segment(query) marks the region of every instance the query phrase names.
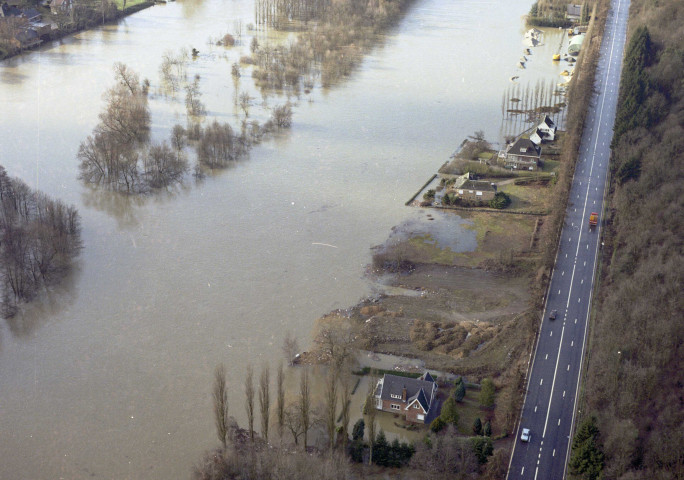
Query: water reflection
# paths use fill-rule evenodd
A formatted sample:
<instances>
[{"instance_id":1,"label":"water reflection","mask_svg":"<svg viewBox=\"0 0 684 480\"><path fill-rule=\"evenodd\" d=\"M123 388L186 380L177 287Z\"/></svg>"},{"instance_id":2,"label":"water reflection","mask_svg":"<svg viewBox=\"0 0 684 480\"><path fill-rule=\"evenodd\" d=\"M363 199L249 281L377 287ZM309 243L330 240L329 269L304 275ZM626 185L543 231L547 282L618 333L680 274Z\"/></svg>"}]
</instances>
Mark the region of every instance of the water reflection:
<instances>
[{"instance_id":1,"label":"water reflection","mask_svg":"<svg viewBox=\"0 0 684 480\"><path fill-rule=\"evenodd\" d=\"M203 8L203 0L182 0L177 2L182 6L182 13L183 17L189 19L197 15L202 12Z\"/></svg>"},{"instance_id":2,"label":"water reflection","mask_svg":"<svg viewBox=\"0 0 684 480\"><path fill-rule=\"evenodd\" d=\"M128 195L113 191L88 186L83 191L82 196L82 202L85 207L94 209L108 214L115 218L119 227L123 229L131 229L139 225L139 220L137 214L137 210L146 204L149 198L141 195Z\"/></svg>"},{"instance_id":3,"label":"water reflection","mask_svg":"<svg viewBox=\"0 0 684 480\"><path fill-rule=\"evenodd\" d=\"M60 279L58 284L44 288L29 304L19 305L16 314L5 320L10 331L15 338L26 339L32 336L36 330L49 323L61 312L72 305L76 301L78 294L75 287L81 275L81 262L74 262L70 272Z\"/></svg>"},{"instance_id":4,"label":"water reflection","mask_svg":"<svg viewBox=\"0 0 684 480\"><path fill-rule=\"evenodd\" d=\"M17 85L21 83L27 79L27 75L21 73L15 68L10 67L8 64L5 68L0 68L0 83L5 83L13 85Z\"/></svg>"}]
</instances>

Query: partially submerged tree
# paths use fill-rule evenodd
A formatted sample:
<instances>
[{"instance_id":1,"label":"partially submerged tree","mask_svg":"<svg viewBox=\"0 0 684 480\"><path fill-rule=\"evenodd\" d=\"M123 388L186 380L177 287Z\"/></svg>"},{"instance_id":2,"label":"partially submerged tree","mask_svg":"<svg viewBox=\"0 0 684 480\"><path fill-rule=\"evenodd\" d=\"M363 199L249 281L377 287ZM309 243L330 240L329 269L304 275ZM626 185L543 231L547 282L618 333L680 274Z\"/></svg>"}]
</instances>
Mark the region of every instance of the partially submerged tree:
<instances>
[{"instance_id":1,"label":"partially submerged tree","mask_svg":"<svg viewBox=\"0 0 684 480\"><path fill-rule=\"evenodd\" d=\"M228 123L220 124L216 121L207 126L204 130L201 136L197 147L198 161L203 165L210 168L225 168L231 162L237 159L239 153L239 149L232 128Z\"/></svg>"},{"instance_id":2,"label":"partially submerged tree","mask_svg":"<svg viewBox=\"0 0 684 480\"><path fill-rule=\"evenodd\" d=\"M3 286L2 314L6 317L10 317L16 313L16 303L31 300L40 287L54 283L70 270L73 258L80 252L81 246L80 233L81 229L80 218L76 209L33 190L20 180L10 178L4 168L0 165L0 276Z\"/></svg>"},{"instance_id":3,"label":"partially submerged tree","mask_svg":"<svg viewBox=\"0 0 684 480\"><path fill-rule=\"evenodd\" d=\"M265 441L268 441L270 410L270 371L268 365L264 365L261 372L259 386L259 405L261 417L261 434Z\"/></svg>"},{"instance_id":4,"label":"partially submerged tree","mask_svg":"<svg viewBox=\"0 0 684 480\"><path fill-rule=\"evenodd\" d=\"M249 365L246 370L245 385L245 406L248 423L248 429L251 441L254 441L254 396L255 392L253 382L253 369L251 365Z\"/></svg>"},{"instance_id":5,"label":"partially submerged tree","mask_svg":"<svg viewBox=\"0 0 684 480\"><path fill-rule=\"evenodd\" d=\"M343 448L346 450L349 434L350 410L353 386L352 377L347 370L339 375L339 379L341 386L340 396L341 408L340 418L341 422L341 432L343 439Z\"/></svg>"},{"instance_id":6,"label":"partially submerged tree","mask_svg":"<svg viewBox=\"0 0 684 480\"><path fill-rule=\"evenodd\" d=\"M376 422L377 410L375 404L375 391L377 383L377 379L375 375L371 375L366 398L365 411L367 418L366 424L368 436L369 452L369 464L372 464L373 460L373 450L376 437L376 428L377 424Z\"/></svg>"},{"instance_id":7,"label":"partially submerged tree","mask_svg":"<svg viewBox=\"0 0 684 480\"><path fill-rule=\"evenodd\" d=\"M329 368L326 378L324 393L325 409L324 413L326 430L329 438L329 447L331 451L334 448L335 442L337 407L338 397L338 379L339 373L333 368Z\"/></svg>"},{"instance_id":8,"label":"partially submerged tree","mask_svg":"<svg viewBox=\"0 0 684 480\"><path fill-rule=\"evenodd\" d=\"M308 371L307 369L302 369L300 379L300 392L298 405L299 409L300 421L304 440L303 444L305 451L307 447L308 433L311 423L311 400L310 381Z\"/></svg>"},{"instance_id":9,"label":"partially submerged tree","mask_svg":"<svg viewBox=\"0 0 684 480\"><path fill-rule=\"evenodd\" d=\"M283 433L283 429L285 420L285 397L284 378L283 365L281 361L278 366L277 374L276 411L278 423L278 430L279 436L282 440Z\"/></svg>"},{"instance_id":10,"label":"partially submerged tree","mask_svg":"<svg viewBox=\"0 0 684 480\"><path fill-rule=\"evenodd\" d=\"M217 435L223 446L225 448L227 444L228 424L228 404L225 369L224 365L221 364L216 367L214 374L213 400L215 423Z\"/></svg>"}]
</instances>

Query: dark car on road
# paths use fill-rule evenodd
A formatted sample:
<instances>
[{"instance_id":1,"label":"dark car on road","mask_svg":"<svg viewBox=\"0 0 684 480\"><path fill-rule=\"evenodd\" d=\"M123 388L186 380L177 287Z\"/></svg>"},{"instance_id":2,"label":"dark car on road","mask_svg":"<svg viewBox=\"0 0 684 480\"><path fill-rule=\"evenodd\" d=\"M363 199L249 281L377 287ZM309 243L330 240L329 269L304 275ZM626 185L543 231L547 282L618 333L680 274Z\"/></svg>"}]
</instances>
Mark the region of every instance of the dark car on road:
<instances>
[{"instance_id":1,"label":"dark car on road","mask_svg":"<svg viewBox=\"0 0 684 480\"><path fill-rule=\"evenodd\" d=\"M557 316L557 310L554 309L553 311L552 309L549 315L549 319L551 320L555 320Z\"/></svg>"}]
</instances>

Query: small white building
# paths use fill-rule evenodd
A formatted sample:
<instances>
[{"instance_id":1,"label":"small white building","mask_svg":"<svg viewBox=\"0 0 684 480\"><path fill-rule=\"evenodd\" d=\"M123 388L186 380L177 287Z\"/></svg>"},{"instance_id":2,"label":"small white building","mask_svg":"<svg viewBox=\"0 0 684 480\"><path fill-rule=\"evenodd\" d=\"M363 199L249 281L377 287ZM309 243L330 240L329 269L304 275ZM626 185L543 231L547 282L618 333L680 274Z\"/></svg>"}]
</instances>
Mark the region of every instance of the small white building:
<instances>
[{"instance_id":1,"label":"small white building","mask_svg":"<svg viewBox=\"0 0 684 480\"><path fill-rule=\"evenodd\" d=\"M541 122L538 126L536 131L541 132L541 136L543 140L547 140L551 141L555 140L555 135L557 130L557 126L555 124L547 114Z\"/></svg>"}]
</instances>

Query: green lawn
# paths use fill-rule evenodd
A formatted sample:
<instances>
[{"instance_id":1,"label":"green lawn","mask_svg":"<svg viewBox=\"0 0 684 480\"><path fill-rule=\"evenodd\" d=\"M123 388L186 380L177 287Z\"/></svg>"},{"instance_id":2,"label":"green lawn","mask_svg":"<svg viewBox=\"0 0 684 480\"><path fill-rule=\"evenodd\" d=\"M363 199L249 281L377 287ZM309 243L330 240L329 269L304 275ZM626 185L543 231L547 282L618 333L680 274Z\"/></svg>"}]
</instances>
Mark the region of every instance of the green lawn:
<instances>
[{"instance_id":1,"label":"green lawn","mask_svg":"<svg viewBox=\"0 0 684 480\"><path fill-rule=\"evenodd\" d=\"M560 161L556 160L552 160L545 157L542 161L543 164L542 171L548 173L557 171L560 164Z\"/></svg>"}]
</instances>

